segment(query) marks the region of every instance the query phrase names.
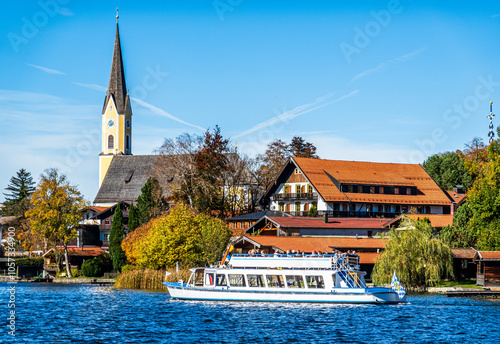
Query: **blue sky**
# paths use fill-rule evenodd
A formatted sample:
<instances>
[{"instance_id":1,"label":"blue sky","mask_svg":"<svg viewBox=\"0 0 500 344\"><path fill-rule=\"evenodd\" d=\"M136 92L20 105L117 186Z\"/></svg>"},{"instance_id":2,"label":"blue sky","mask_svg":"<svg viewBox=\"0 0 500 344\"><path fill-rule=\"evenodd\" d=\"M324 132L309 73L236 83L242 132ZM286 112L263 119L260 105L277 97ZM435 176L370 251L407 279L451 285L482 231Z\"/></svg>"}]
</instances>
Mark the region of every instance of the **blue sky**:
<instances>
[{"instance_id":1,"label":"blue sky","mask_svg":"<svg viewBox=\"0 0 500 344\"><path fill-rule=\"evenodd\" d=\"M469 2L445 1L252 1L248 0L152 1L97 1L43 0L3 2L0 14L0 119L1 151L0 189L5 189L12 175L21 168L27 168L37 179L45 168L59 167L91 202L97 192L101 113L110 70L116 23L115 8L120 7L120 30L127 85L133 98L133 154L150 154L167 138L173 138L185 132L199 134L219 124L224 136L238 143L239 150L250 156L263 152L270 141L277 138L289 140L296 134L315 144L321 157L331 159L420 163L431 154L460 149L475 136L487 140L489 101L493 101L493 110L500 105L500 3L492 1Z\"/></svg>"}]
</instances>

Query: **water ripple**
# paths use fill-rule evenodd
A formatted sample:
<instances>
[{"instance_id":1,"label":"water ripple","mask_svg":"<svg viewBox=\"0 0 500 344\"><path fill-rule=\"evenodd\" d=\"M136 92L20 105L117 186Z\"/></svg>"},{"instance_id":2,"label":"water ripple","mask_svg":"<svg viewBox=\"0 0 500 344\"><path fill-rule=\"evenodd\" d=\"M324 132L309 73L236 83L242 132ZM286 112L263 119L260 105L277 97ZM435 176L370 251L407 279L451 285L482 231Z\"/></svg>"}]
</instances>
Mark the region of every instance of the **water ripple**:
<instances>
[{"instance_id":1,"label":"water ripple","mask_svg":"<svg viewBox=\"0 0 500 344\"><path fill-rule=\"evenodd\" d=\"M496 321L500 316L500 302L468 298L449 298L445 296L423 294L409 296L410 303L403 305L355 305L217 302L197 302L169 300L168 294L115 289L110 287L82 285L16 284L16 338L9 337L6 319L0 335L0 342L39 343L252 343L459 343L500 343L500 330ZM0 318L8 318L8 284L0 282Z\"/></svg>"}]
</instances>

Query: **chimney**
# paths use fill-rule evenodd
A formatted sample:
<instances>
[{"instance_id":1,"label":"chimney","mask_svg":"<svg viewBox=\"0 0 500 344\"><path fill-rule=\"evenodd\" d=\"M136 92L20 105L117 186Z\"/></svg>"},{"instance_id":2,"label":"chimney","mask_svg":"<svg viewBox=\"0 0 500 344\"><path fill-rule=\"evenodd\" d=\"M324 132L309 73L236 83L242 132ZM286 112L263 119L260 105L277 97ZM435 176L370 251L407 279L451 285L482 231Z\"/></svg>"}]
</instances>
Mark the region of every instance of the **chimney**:
<instances>
[{"instance_id":1,"label":"chimney","mask_svg":"<svg viewBox=\"0 0 500 344\"><path fill-rule=\"evenodd\" d=\"M328 213L325 212L323 215L323 221L324 223L328 223Z\"/></svg>"}]
</instances>

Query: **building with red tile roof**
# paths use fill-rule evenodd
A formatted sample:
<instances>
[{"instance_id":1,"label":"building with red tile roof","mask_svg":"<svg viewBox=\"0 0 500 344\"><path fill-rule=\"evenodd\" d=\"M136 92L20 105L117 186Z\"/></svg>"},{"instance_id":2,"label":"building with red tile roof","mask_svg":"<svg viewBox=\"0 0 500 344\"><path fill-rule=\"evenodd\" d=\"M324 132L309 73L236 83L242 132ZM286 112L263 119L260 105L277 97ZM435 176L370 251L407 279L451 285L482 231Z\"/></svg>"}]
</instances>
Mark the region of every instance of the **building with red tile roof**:
<instances>
[{"instance_id":1,"label":"building with red tile roof","mask_svg":"<svg viewBox=\"0 0 500 344\"><path fill-rule=\"evenodd\" d=\"M257 249L267 254L271 254L275 252L284 253L288 251L302 252L311 254L314 251L323 253L328 252L332 253L336 251L345 252L353 249L360 258L361 269L370 274L376 259L384 248L388 239L370 238L323 237L291 237L259 236L250 236L246 235L238 238L231 243L235 248L236 252L243 253L248 253L250 250Z\"/></svg>"},{"instance_id":2,"label":"building with red tile roof","mask_svg":"<svg viewBox=\"0 0 500 344\"><path fill-rule=\"evenodd\" d=\"M391 227L387 225L390 219L378 218L329 218L326 215L324 218L312 217L295 217L297 216L284 217L264 216L247 229L245 233L252 234L258 234L262 236L325 236L348 237L371 237L378 233L387 232Z\"/></svg>"},{"instance_id":3,"label":"building with red tile roof","mask_svg":"<svg viewBox=\"0 0 500 344\"><path fill-rule=\"evenodd\" d=\"M476 281L477 285L485 287L500 287L500 251L477 251L473 261L477 264L477 274Z\"/></svg>"},{"instance_id":4,"label":"building with red tile roof","mask_svg":"<svg viewBox=\"0 0 500 344\"><path fill-rule=\"evenodd\" d=\"M452 202L446 193L441 190L420 164L409 164L381 163L301 158L294 157L289 160L261 199L261 203L271 210L279 210L303 216L314 206L320 214L327 213L335 217L386 217L393 218L402 213L435 214L450 214Z\"/></svg>"}]
</instances>

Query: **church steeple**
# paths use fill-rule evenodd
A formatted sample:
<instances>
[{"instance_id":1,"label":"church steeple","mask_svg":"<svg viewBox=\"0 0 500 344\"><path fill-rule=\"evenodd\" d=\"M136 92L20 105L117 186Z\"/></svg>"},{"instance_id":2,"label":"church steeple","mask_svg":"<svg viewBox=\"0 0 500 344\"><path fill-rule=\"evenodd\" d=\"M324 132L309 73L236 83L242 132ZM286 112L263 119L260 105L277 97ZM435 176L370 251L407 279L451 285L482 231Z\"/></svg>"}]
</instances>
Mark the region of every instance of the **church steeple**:
<instances>
[{"instance_id":1,"label":"church steeple","mask_svg":"<svg viewBox=\"0 0 500 344\"><path fill-rule=\"evenodd\" d=\"M117 19L115 41L109 83L102 112L102 150L100 156L99 162L100 185L104 178L110 165L112 160L115 155L132 155L132 112L130 104L130 99L127 90L122 55L117 13Z\"/></svg>"},{"instance_id":2,"label":"church steeple","mask_svg":"<svg viewBox=\"0 0 500 344\"><path fill-rule=\"evenodd\" d=\"M110 97L113 97L119 114L124 114L126 111L128 105L129 107L129 97L127 91L123 63L119 30L119 25L117 22L116 27L116 32L113 55L111 68L110 79L103 109L103 115L105 111Z\"/></svg>"}]
</instances>

